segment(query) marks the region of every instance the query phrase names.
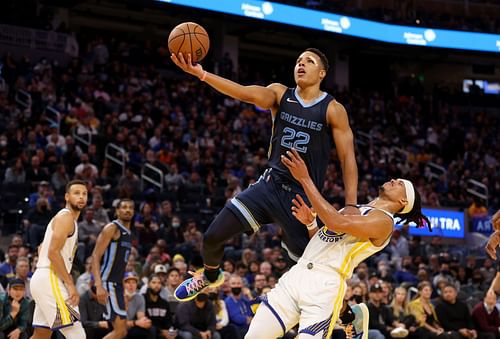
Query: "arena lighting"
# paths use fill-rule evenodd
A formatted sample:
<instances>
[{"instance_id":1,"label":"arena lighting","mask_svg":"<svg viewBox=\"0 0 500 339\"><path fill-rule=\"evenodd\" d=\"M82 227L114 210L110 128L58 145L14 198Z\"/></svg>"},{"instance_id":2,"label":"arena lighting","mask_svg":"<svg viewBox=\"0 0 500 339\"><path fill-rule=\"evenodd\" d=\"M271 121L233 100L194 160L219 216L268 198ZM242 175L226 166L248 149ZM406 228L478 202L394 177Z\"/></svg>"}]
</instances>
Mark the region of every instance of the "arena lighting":
<instances>
[{"instance_id":1,"label":"arena lighting","mask_svg":"<svg viewBox=\"0 0 500 339\"><path fill-rule=\"evenodd\" d=\"M427 236L438 236L448 238L464 238L466 225L465 222L465 213L457 211L428 208L422 208L422 213L428 217L431 222L432 228L432 232L429 231L427 227L419 228L410 226L409 231L410 235ZM396 228L400 228L402 225L396 223Z\"/></svg>"},{"instance_id":2,"label":"arena lighting","mask_svg":"<svg viewBox=\"0 0 500 339\"><path fill-rule=\"evenodd\" d=\"M156 0L161 2L246 17L275 22L346 35L391 43L422 46L491 52L500 53L500 35L492 34L469 32L406 26L388 24L367 20L321 11L280 4L266 1L251 0Z\"/></svg>"}]
</instances>

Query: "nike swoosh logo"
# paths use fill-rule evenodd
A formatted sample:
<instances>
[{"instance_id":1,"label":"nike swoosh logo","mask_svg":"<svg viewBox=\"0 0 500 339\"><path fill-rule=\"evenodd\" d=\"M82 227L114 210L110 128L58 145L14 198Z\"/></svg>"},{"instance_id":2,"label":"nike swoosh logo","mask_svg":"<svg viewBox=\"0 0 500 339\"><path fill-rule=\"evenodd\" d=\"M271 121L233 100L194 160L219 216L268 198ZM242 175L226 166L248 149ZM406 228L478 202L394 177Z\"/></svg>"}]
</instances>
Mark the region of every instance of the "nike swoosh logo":
<instances>
[{"instance_id":1,"label":"nike swoosh logo","mask_svg":"<svg viewBox=\"0 0 500 339\"><path fill-rule=\"evenodd\" d=\"M293 100L289 98L287 98L286 101L292 103L298 103L298 101Z\"/></svg>"}]
</instances>

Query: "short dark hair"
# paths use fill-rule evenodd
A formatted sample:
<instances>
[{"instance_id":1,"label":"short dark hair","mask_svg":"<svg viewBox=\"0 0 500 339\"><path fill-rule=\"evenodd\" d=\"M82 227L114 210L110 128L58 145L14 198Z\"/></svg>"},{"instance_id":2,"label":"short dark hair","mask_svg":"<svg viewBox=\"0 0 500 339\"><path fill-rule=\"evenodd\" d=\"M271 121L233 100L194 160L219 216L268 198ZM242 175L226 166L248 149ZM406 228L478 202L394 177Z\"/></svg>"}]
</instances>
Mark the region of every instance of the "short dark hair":
<instances>
[{"instance_id":1,"label":"short dark hair","mask_svg":"<svg viewBox=\"0 0 500 339\"><path fill-rule=\"evenodd\" d=\"M134 200L127 198L123 198L121 199L120 199L116 205L116 209L120 208L120 207L123 202L132 202L135 208L135 204Z\"/></svg>"},{"instance_id":2,"label":"short dark hair","mask_svg":"<svg viewBox=\"0 0 500 339\"><path fill-rule=\"evenodd\" d=\"M175 267L170 267L167 271L166 273L168 277L170 274L170 273L175 271L176 272L179 274L180 274L180 270Z\"/></svg>"},{"instance_id":3,"label":"short dark hair","mask_svg":"<svg viewBox=\"0 0 500 339\"><path fill-rule=\"evenodd\" d=\"M316 48L308 48L304 51L315 53L314 54L318 55L324 67L325 71L328 71L329 69L329 62L326 56L323 52Z\"/></svg>"},{"instance_id":4,"label":"short dark hair","mask_svg":"<svg viewBox=\"0 0 500 339\"><path fill-rule=\"evenodd\" d=\"M424 227L426 224L430 232L432 232L432 226L430 220L426 216L422 214L421 199L420 195L412 183L413 188L415 193L415 197L414 204L412 210L407 213L401 214L403 213L396 213L394 216L401 219L400 223L403 224L414 222L418 228Z\"/></svg>"},{"instance_id":5,"label":"short dark hair","mask_svg":"<svg viewBox=\"0 0 500 339\"><path fill-rule=\"evenodd\" d=\"M82 185L86 187L87 187L87 182L83 180L81 180L75 179L77 180L73 180L67 183L65 188L65 192L68 193L73 185Z\"/></svg>"}]
</instances>

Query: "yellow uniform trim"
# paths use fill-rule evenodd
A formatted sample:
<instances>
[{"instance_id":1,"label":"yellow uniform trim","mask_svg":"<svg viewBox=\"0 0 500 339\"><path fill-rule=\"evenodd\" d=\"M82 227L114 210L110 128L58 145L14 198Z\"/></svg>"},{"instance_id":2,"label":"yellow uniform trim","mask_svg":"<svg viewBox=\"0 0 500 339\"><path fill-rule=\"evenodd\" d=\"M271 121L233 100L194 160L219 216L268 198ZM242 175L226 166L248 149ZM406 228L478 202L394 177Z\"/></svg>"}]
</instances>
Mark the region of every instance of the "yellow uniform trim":
<instances>
[{"instance_id":1,"label":"yellow uniform trim","mask_svg":"<svg viewBox=\"0 0 500 339\"><path fill-rule=\"evenodd\" d=\"M335 299L334 304L332 315L326 338L330 338L334 329L336 323L338 319L343 302L344 295L345 291L345 282L344 278L347 272L351 265L353 258L360 252L371 246L371 242L359 242L349 250L348 254L346 255L342 264L340 267L340 287L337 295Z\"/></svg>"},{"instance_id":2,"label":"yellow uniform trim","mask_svg":"<svg viewBox=\"0 0 500 339\"><path fill-rule=\"evenodd\" d=\"M50 271L50 280L52 291L56 300L57 308L58 306L61 316L62 325L67 325L72 323L71 320L69 312L67 308L63 297L61 293L59 284L58 279L51 266Z\"/></svg>"}]
</instances>

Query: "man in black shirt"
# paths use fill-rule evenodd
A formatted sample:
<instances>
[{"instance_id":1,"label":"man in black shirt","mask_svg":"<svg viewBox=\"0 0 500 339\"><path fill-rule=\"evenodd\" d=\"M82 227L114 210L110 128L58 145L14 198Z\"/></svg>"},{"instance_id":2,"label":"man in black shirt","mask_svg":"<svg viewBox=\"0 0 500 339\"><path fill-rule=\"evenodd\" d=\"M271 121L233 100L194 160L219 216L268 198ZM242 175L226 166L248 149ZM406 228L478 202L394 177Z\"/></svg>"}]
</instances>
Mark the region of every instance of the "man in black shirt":
<instances>
[{"instance_id":1,"label":"man in black shirt","mask_svg":"<svg viewBox=\"0 0 500 339\"><path fill-rule=\"evenodd\" d=\"M459 300L457 300L457 291L455 285L448 283L443 287L441 299L437 302L435 307L437 316L444 330L450 333L453 337L460 338L477 338L478 334L474 327L471 314L466 304Z\"/></svg>"},{"instance_id":2,"label":"man in black shirt","mask_svg":"<svg viewBox=\"0 0 500 339\"><path fill-rule=\"evenodd\" d=\"M180 331L180 336L184 338L192 336L193 338L212 339L221 339L220 335L216 330L216 317L214 308L212 302L208 300L208 295L205 289L197 295L195 299L188 302L179 304L176 311L176 316Z\"/></svg>"},{"instance_id":3,"label":"man in black shirt","mask_svg":"<svg viewBox=\"0 0 500 339\"><path fill-rule=\"evenodd\" d=\"M382 303L382 286L378 283L376 283L370 287L369 294L369 301L367 305L369 310L370 317L369 318L369 337L372 338L405 338L408 334L408 330L405 329L403 324L400 323L395 320L391 311L386 305Z\"/></svg>"},{"instance_id":4,"label":"man in black shirt","mask_svg":"<svg viewBox=\"0 0 500 339\"><path fill-rule=\"evenodd\" d=\"M81 321L86 333L87 339L101 338L109 332L109 324L103 317L103 315L106 311L106 307L97 301L93 277L91 276L90 284L90 289L81 295L79 304L80 318Z\"/></svg>"},{"instance_id":5,"label":"man in black shirt","mask_svg":"<svg viewBox=\"0 0 500 339\"><path fill-rule=\"evenodd\" d=\"M152 274L149 279L147 293L143 296L145 297L146 315L151 321L157 332L158 338L174 339L177 335L176 331L170 331L169 329L173 328L173 324L172 315L169 308L168 302L159 296L162 286L160 278L156 274Z\"/></svg>"}]
</instances>

